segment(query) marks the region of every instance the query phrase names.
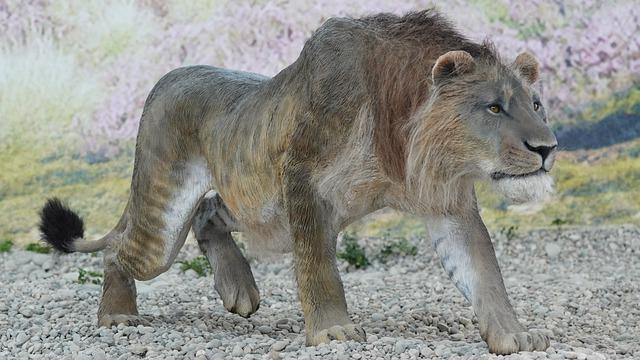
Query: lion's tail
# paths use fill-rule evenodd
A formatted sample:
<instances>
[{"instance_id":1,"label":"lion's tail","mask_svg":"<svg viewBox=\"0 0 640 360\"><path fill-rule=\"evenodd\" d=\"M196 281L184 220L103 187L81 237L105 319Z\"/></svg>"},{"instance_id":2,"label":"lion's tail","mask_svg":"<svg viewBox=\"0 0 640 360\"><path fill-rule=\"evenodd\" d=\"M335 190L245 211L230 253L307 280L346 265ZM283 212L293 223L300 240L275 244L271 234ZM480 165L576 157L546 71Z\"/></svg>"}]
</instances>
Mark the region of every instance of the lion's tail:
<instances>
[{"instance_id":1,"label":"lion's tail","mask_svg":"<svg viewBox=\"0 0 640 360\"><path fill-rule=\"evenodd\" d=\"M98 240L88 240L84 239L84 223L80 216L65 205L57 198L53 198L48 200L41 211L40 216L41 221L39 227L41 234L41 239L59 251L67 253L77 252L81 252L85 253L94 252L104 249L110 242L113 236L113 231Z\"/></svg>"}]
</instances>

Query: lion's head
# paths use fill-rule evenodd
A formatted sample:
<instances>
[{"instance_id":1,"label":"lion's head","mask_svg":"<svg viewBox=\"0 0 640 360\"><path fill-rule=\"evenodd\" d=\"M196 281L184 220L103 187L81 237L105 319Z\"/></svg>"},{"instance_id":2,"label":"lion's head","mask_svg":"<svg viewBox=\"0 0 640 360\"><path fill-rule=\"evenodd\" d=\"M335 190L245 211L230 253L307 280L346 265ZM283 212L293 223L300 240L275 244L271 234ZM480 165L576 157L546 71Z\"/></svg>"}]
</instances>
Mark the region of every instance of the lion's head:
<instances>
[{"instance_id":1,"label":"lion's head","mask_svg":"<svg viewBox=\"0 0 640 360\"><path fill-rule=\"evenodd\" d=\"M410 131L407 176L410 186L417 187L417 191L434 194L434 184L444 183L449 186L440 187L445 200L455 197L461 183L484 179L489 180L497 190L516 203L539 200L544 198L553 191L553 181L549 174L555 159L557 141L548 124L546 112L539 95L532 85L538 80L538 61L528 53L520 54L512 64L504 65L493 50L487 56L475 58L465 51L451 51L438 58L432 69L432 86L429 100L413 118Z\"/></svg>"}]
</instances>

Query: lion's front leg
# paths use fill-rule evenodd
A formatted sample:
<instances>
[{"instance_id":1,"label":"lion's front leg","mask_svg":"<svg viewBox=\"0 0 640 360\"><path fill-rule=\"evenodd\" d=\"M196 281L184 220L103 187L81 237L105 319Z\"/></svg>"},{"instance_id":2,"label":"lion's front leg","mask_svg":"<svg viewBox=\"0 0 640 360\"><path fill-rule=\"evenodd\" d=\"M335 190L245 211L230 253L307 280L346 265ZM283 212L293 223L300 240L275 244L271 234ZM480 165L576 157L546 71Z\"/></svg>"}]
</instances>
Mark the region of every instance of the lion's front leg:
<instances>
[{"instance_id":1,"label":"lion's front leg","mask_svg":"<svg viewBox=\"0 0 640 360\"><path fill-rule=\"evenodd\" d=\"M193 220L192 226L198 245L212 266L214 274L215 288L222 300L225 308L229 311L247 318L258 310L260 302L260 294L249 264L243 255L232 237L231 232L238 229L236 222L218 193L212 192L205 196L197 210Z\"/></svg>"},{"instance_id":2,"label":"lion's front leg","mask_svg":"<svg viewBox=\"0 0 640 360\"><path fill-rule=\"evenodd\" d=\"M348 340L365 341L366 337L363 329L351 321L348 315L343 287L337 267L335 254L337 231L332 229L329 220L331 210L315 196L311 186L306 182L306 178L298 173L289 173L286 190L291 234L293 242L295 271L299 296L304 314L307 345L316 345L334 340Z\"/></svg>"},{"instance_id":3,"label":"lion's front leg","mask_svg":"<svg viewBox=\"0 0 640 360\"><path fill-rule=\"evenodd\" d=\"M486 341L491 352L499 354L508 354L520 351L544 350L550 345L547 336L535 331L529 331L519 323L507 295L490 237L477 211L471 210L458 216L434 217L427 219L427 224L433 245L447 274L471 304L478 319L481 337Z\"/></svg>"}]
</instances>

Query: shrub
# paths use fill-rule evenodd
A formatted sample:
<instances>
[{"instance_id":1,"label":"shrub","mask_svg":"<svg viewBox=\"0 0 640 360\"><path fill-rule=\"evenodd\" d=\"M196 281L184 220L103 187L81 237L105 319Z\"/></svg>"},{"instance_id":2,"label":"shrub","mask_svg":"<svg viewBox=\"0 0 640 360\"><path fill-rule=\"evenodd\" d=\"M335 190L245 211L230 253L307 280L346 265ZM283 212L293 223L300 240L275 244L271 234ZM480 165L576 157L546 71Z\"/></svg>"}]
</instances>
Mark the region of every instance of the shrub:
<instances>
[{"instance_id":1,"label":"shrub","mask_svg":"<svg viewBox=\"0 0 640 360\"><path fill-rule=\"evenodd\" d=\"M554 218L550 224L559 228L562 226L570 223L570 220L559 218Z\"/></svg>"},{"instance_id":2,"label":"shrub","mask_svg":"<svg viewBox=\"0 0 640 360\"><path fill-rule=\"evenodd\" d=\"M25 250L32 252L43 254L47 254L50 253L50 247L43 245L39 243L31 243L26 246Z\"/></svg>"},{"instance_id":3,"label":"shrub","mask_svg":"<svg viewBox=\"0 0 640 360\"><path fill-rule=\"evenodd\" d=\"M385 263L388 259L392 257L405 256L416 256L418 251L416 246L412 244L405 238L398 238L392 239L389 233L383 237L384 242L390 242L384 246L379 254L379 258L381 262Z\"/></svg>"},{"instance_id":4,"label":"shrub","mask_svg":"<svg viewBox=\"0 0 640 360\"><path fill-rule=\"evenodd\" d=\"M208 276L206 275L211 274L212 270L211 266L207 258L203 256L199 256L190 260L178 262L181 264L180 269L184 272L190 269L196 272L199 277Z\"/></svg>"},{"instance_id":5,"label":"shrub","mask_svg":"<svg viewBox=\"0 0 640 360\"><path fill-rule=\"evenodd\" d=\"M103 277L102 273L83 269L84 268L79 268L78 270L78 274L77 283L82 284L90 283L93 284L98 284L98 285L102 283L102 277Z\"/></svg>"},{"instance_id":6,"label":"shrub","mask_svg":"<svg viewBox=\"0 0 640 360\"><path fill-rule=\"evenodd\" d=\"M507 227L502 227L499 232L504 236L505 236L507 240L511 240L515 238L517 234L517 232L519 228L517 225L511 225Z\"/></svg>"},{"instance_id":7,"label":"shrub","mask_svg":"<svg viewBox=\"0 0 640 360\"><path fill-rule=\"evenodd\" d=\"M10 240L5 240L1 242L0 243L0 253L2 253L9 252L13 246L13 242Z\"/></svg>"},{"instance_id":8,"label":"shrub","mask_svg":"<svg viewBox=\"0 0 640 360\"><path fill-rule=\"evenodd\" d=\"M337 257L346 261L357 269L364 268L370 265L370 263L367 257L363 248L359 245L356 237L352 234L348 233L344 233L342 237L342 250L337 253Z\"/></svg>"}]
</instances>

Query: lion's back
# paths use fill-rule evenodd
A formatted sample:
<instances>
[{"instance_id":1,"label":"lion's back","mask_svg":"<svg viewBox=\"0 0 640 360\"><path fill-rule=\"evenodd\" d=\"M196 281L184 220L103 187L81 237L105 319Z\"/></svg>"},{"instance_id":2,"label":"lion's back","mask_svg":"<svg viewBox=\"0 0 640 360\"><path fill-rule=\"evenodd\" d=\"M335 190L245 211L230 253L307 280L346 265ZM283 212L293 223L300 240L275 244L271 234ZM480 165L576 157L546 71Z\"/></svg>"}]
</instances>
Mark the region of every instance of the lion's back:
<instances>
[{"instance_id":1,"label":"lion's back","mask_svg":"<svg viewBox=\"0 0 640 360\"><path fill-rule=\"evenodd\" d=\"M269 78L258 74L226 69L205 65L193 65L174 69L163 76L156 84L147 98L145 105L145 112L152 106L170 113L174 112L179 116L167 116L162 118L173 121L192 119L198 114L207 114L213 112L224 112L243 94L253 91Z\"/></svg>"}]
</instances>

